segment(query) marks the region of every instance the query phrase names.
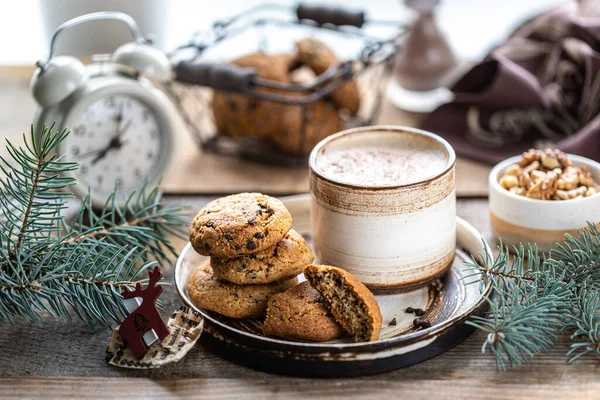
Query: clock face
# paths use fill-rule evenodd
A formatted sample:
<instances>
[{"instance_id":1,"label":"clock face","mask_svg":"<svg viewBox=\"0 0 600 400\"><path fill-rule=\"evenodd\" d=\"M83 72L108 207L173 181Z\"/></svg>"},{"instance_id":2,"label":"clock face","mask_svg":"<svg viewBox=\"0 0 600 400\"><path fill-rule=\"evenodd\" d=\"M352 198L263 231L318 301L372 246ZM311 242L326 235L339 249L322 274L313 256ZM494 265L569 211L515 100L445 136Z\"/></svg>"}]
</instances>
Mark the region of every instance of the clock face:
<instances>
[{"instance_id":1,"label":"clock face","mask_svg":"<svg viewBox=\"0 0 600 400\"><path fill-rule=\"evenodd\" d=\"M110 194L117 185L119 192L128 194L142 185L147 178L151 182L160 174L164 159L161 149L166 148L165 144L166 136L161 127L154 109L133 96L118 94L104 97L88 106L82 114L70 119L71 132L63 142L62 150L67 156L69 160L79 162L80 168L74 173L80 184L91 187L93 194Z\"/></svg>"}]
</instances>

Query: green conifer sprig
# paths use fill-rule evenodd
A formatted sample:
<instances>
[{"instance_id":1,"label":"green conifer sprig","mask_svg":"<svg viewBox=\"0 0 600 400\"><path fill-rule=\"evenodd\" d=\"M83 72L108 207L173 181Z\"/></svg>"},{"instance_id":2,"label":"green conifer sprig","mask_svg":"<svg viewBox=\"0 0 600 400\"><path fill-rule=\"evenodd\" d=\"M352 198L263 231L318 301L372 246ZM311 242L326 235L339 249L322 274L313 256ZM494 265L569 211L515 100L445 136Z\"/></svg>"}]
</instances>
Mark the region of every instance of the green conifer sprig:
<instances>
[{"instance_id":1,"label":"green conifer sprig","mask_svg":"<svg viewBox=\"0 0 600 400\"><path fill-rule=\"evenodd\" d=\"M492 285L492 295L486 299L489 305L488 313L482 317L476 316L466 323L488 333L482 348L483 353L489 349L495 357L497 367L502 370L523 363L536 355L547 351L553 346L560 335L569 335L572 342L567 356L569 363L591 352L600 355L600 239L600 233L596 226L590 223L586 229L579 231L577 235L566 235L564 244L558 244L545 256L541 257L534 244L513 249L515 254L511 255L508 248L500 245L498 255L494 260L486 253L479 262L474 256L468 265L472 272L465 279L476 273Z\"/></svg>"},{"instance_id":2,"label":"green conifer sprig","mask_svg":"<svg viewBox=\"0 0 600 400\"><path fill-rule=\"evenodd\" d=\"M141 273L175 253L167 235L174 234L180 236L186 221L182 208L175 206L162 206L160 190L145 186L128 197L123 208L119 206L114 192L101 210L92 210L90 193L83 202L82 209L70 224L62 213L72 195L67 189L76 181L66 173L78 169L78 163L68 162L54 151L69 133L65 130L55 132L52 127L45 127L37 138L32 127L30 137L24 137L24 147L17 147L7 141L7 148L10 159L0 158L0 168L5 176L0 181L0 322L13 323L16 317L40 324L44 311L55 317L64 317L70 320L74 314L89 325L119 323L126 314L121 291L139 281L144 282Z\"/></svg>"}]
</instances>

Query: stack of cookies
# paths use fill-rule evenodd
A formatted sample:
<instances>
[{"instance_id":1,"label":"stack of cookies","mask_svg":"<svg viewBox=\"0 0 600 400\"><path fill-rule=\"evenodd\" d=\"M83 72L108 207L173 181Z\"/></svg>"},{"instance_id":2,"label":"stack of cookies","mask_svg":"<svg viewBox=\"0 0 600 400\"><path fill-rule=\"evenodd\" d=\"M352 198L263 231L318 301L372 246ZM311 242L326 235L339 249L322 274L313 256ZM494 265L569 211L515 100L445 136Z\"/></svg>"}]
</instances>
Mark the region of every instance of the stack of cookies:
<instances>
[{"instance_id":1,"label":"stack of cookies","mask_svg":"<svg viewBox=\"0 0 600 400\"><path fill-rule=\"evenodd\" d=\"M301 235L291 229L292 216L280 200L259 193L242 193L214 200L205 206L194 219L190 229L190 241L193 247L199 254L212 257L198 268L188 280L188 291L191 299L200 307L233 318L257 318L265 315L268 300L272 295L283 292L297 285L297 277L314 258L312 251Z\"/></svg>"},{"instance_id":2,"label":"stack of cookies","mask_svg":"<svg viewBox=\"0 0 600 400\"><path fill-rule=\"evenodd\" d=\"M378 304L372 293L356 278L348 272L336 267L313 265L313 253L303 237L291 228L292 217L281 201L259 193L240 193L215 200L205 206L194 219L190 229L190 243L199 254L212 257L194 271L188 281L188 292L191 299L197 306L233 318L255 318L266 317L264 324L264 333L271 336L312 341L327 341L349 334L357 341L373 341L379 338L382 318ZM308 281L298 284L297 276L303 272Z\"/></svg>"}]
</instances>

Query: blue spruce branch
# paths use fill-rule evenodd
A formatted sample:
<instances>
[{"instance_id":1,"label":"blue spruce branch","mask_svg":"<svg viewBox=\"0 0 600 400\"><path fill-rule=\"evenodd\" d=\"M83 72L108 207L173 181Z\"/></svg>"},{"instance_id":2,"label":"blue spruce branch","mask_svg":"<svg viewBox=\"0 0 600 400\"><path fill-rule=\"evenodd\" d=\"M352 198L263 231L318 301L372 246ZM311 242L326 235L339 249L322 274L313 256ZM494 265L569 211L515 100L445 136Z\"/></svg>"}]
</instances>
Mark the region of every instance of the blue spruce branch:
<instances>
[{"instance_id":1,"label":"blue spruce branch","mask_svg":"<svg viewBox=\"0 0 600 400\"><path fill-rule=\"evenodd\" d=\"M81 210L70 225L61 213L72 196L66 189L76 181L65 174L78 168L78 164L64 161L64 157L55 153L57 146L69 133L65 130L56 133L51 126L43 129L37 138L32 127L30 137L24 137L24 147L18 148L7 141L9 160L0 157L0 169L5 176L0 181L0 322L14 323L16 316L35 323L42 323L42 313L71 320L73 314L90 325L119 323L126 314L121 292L124 288L143 281L141 273L159 262L165 261L176 252L169 242L168 235L180 235L186 222L183 209L176 206L162 207L160 190L146 186L128 196L125 207L119 207L113 194L100 211L91 208L91 193L85 199Z\"/></svg>"},{"instance_id":2,"label":"blue spruce branch","mask_svg":"<svg viewBox=\"0 0 600 400\"><path fill-rule=\"evenodd\" d=\"M493 294L486 299L490 308L484 317L475 316L467 323L487 333L486 339L482 347L483 352L490 350L495 357L498 368L504 370L522 363L541 353L546 352L553 346L560 335L568 334L572 341L568 357L569 363L587 354L600 354L600 237L600 233L596 226L591 224L576 235L566 235L564 244L557 244L546 257L541 257L534 245L522 246L514 249L515 254L511 255L506 247L500 246L498 255L494 260L486 253L479 262L474 256L468 264L470 272L464 279L479 276L483 282L491 282Z\"/></svg>"}]
</instances>

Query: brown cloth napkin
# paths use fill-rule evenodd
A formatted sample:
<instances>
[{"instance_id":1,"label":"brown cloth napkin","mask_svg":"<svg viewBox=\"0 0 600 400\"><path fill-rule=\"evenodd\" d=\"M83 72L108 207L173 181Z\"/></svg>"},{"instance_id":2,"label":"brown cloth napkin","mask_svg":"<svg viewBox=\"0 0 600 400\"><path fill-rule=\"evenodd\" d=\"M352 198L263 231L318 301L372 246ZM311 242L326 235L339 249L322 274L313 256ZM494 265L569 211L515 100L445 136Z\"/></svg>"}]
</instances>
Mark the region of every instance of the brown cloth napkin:
<instances>
[{"instance_id":1,"label":"brown cloth napkin","mask_svg":"<svg viewBox=\"0 0 600 400\"><path fill-rule=\"evenodd\" d=\"M425 118L422 124L423 129L435 132L446 138L460 155L484 162L495 163L533 147L553 147L600 161L600 17L600 0L573 1L528 20L513 32L506 42L497 47L481 62L464 75L451 89L455 96L452 102L441 106Z\"/></svg>"}]
</instances>

